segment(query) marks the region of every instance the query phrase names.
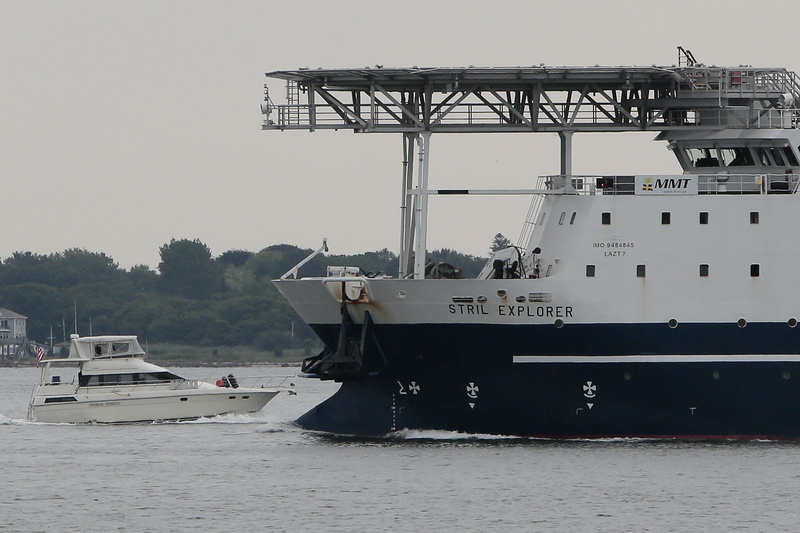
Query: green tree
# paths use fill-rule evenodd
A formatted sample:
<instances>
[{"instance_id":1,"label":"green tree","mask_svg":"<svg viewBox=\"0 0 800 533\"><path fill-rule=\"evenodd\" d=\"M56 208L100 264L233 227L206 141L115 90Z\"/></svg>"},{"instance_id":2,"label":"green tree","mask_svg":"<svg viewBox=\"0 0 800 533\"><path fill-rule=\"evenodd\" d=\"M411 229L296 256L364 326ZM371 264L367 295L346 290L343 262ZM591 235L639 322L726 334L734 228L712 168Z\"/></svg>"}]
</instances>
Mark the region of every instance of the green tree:
<instances>
[{"instance_id":1,"label":"green tree","mask_svg":"<svg viewBox=\"0 0 800 533\"><path fill-rule=\"evenodd\" d=\"M512 242L502 234L499 233L494 236L490 249L490 254L492 253L512 246Z\"/></svg>"},{"instance_id":2,"label":"green tree","mask_svg":"<svg viewBox=\"0 0 800 533\"><path fill-rule=\"evenodd\" d=\"M161 260L158 267L161 277L162 286L166 292L194 299L206 299L218 292L222 287L222 273L217 263L213 260L209 247L197 239L191 240L185 239L177 240L173 239L168 243L159 248Z\"/></svg>"}]
</instances>

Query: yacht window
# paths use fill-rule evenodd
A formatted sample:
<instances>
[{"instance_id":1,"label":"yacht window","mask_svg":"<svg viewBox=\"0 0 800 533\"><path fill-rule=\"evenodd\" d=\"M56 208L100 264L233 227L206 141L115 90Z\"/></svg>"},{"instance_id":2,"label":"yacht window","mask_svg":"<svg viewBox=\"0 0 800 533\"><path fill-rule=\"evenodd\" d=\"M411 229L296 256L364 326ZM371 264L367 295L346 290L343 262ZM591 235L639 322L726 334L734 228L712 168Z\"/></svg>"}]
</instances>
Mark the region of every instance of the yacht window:
<instances>
[{"instance_id":1,"label":"yacht window","mask_svg":"<svg viewBox=\"0 0 800 533\"><path fill-rule=\"evenodd\" d=\"M708 212L700 212L699 215L699 223L702 224L708 224L709 215Z\"/></svg>"},{"instance_id":2,"label":"yacht window","mask_svg":"<svg viewBox=\"0 0 800 533\"><path fill-rule=\"evenodd\" d=\"M595 277L595 265L586 265L586 277Z\"/></svg>"},{"instance_id":3,"label":"yacht window","mask_svg":"<svg viewBox=\"0 0 800 533\"><path fill-rule=\"evenodd\" d=\"M671 213L669 212L662 212L661 215L661 223L665 225L671 224L670 223Z\"/></svg>"},{"instance_id":4,"label":"yacht window","mask_svg":"<svg viewBox=\"0 0 800 533\"><path fill-rule=\"evenodd\" d=\"M136 384L138 381L138 374L121 374L118 376L119 380L119 384L123 385L127 385Z\"/></svg>"},{"instance_id":5,"label":"yacht window","mask_svg":"<svg viewBox=\"0 0 800 533\"><path fill-rule=\"evenodd\" d=\"M603 226L604 225L610 225L611 223L611 213L609 212L603 212L601 217Z\"/></svg>"},{"instance_id":6,"label":"yacht window","mask_svg":"<svg viewBox=\"0 0 800 533\"><path fill-rule=\"evenodd\" d=\"M93 349L94 353L96 356L105 355L107 352L107 348L106 344L95 344Z\"/></svg>"},{"instance_id":7,"label":"yacht window","mask_svg":"<svg viewBox=\"0 0 800 533\"><path fill-rule=\"evenodd\" d=\"M566 212L562 212L560 216L558 224L561 225L563 225L564 219L565 221Z\"/></svg>"},{"instance_id":8,"label":"yacht window","mask_svg":"<svg viewBox=\"0 0 800 533\"><path fill-rule=\"evenodd\" d=\"M758 224L759 222L759 212L750 212L750 223L753 224Z\"/></svg>"},{"instance_id":9,"label":"yacht window","mask_svg":"<svg viewBox=\"0 0 800 533\"><path fill-rule=\"evenodd\" d=\"M754 162L752 157L748 148L742 147L738 147L736 148L720 148L719 153L724 166L753 166Z\"/></svg>"},{"instance_id":10,"label":"yacht window","mask_svg":"<svg viewBox=\"0 0 800 533\"><path fill-rule=\"evenodd\" d=\"M760 273L760 265L758 264L751 264L750 267L750 273L751 277L759 277Z\"/></svg>"},{"instance_id":11,"label":"yacht window","mask_svg":"<svg viewBox=\"0 0 800 533\"><path fill-rule=\"evenodd\" d=\"M573 212L571 216L571 218L569 224L572 225L574 224L576 218L577 212Z\"/></svg>"},{"instance_id":12,"label":"yacht window","mask_svg":"<svg viewBox=\"0 0 800 533\"><path fill-rule=\"evenodd\" d=\"M642 277L642 278L646 276L646 265L645 265L639 264L641 265L637 265L636 271L637 275L637 277Z\"/></svg>"},{"instance_id":13,"label":"yacht window","mask_svg":"<svg viewBox=\"0 0 800 533\"><path fill-rule=\"evenodd\" d=\"M799 163L795 154L791 148L787 146L788 147L784 147L784 155L789 164L793 166L798 166L800 163Z\"/></svg>"},{"instance_id":14,"label":"yacht window","mask_svg":"<svg viewBox=\"0 0 800 533\"><path fill-rule=\"evenodd\" d=\"M773 164L769 157L765 148L761 147L756 147L755 152L758 160L762 166L773 166Z\"/></svg>"},{"instance_id":15,"label":"yacht window","mask_svg":"<svg viewBox=\"0 0 800 533\"><path fill-rule=\"evenodd\" d=\"M708 148L687 148L687 154L691 162L694 167L716 167L720 165L716 156L716 151Z\"/></svg>"},{"instance_id":16,"label":"yacht window","mask_svg":"<svg viewBox=\"0 0 800 533\"><path fill-rule=\"evenodd\" d=\"M700 277L708 277L709 273L709 265L707 264L701 264L699 267L699 273Z\"/></svg>"},{"instance_id":17,"label":"yacht window","mask_svg":"<svg viewBox=\"0 0 800 533\"><path fill-rule=\"evenodd\" d=\"M130 350L130 343L126 342L115 342L111 344L111 348L112 354L123 353L128 353Z\"/></svg>"},{"instance_id":18,"label":"yacht window","mask_svg":"<svg viewBox=\"0 0 800 533\"><path fill-rule=\"evenodd\" d=\"M118 385L120 382L120 375L111 374L107 375L100 375L100 384L108 386L114 385Z\"/></svg>"}]
</instances>

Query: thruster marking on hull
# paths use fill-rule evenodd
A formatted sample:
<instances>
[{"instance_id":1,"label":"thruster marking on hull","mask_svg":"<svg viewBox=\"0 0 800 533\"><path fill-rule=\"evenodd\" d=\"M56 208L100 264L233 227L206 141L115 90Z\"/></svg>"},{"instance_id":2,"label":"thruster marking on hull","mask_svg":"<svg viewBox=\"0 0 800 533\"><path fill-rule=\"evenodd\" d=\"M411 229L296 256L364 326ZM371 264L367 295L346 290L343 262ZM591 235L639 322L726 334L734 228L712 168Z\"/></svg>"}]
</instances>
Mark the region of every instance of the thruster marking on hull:
<instances>
[{"instance_id":1,"label":"thruster marking on hull","mask_svg":"<svg viewBox=\"0 0 800 533\"><path fill-rule=\"evenodd\" d=\"M583 385L584 396L587 398L594 398L596 395L596 390L597 386L590 381L587 381L587 383Z\"/></svg>"},{"instance_id":2,"label":"thruster marking on hull","mask_svg":"<svg viewBox=\"0 0 800 533\"><path fill-rule=\"evenodd\" d=\"M726 355L639 355L617 356L543 356L523 355L513 356L513 363L542 363L546 364L561 363L581 364L592 363L690 363L713 362L717 363L736 362L800 362L800 354L730 354Z\"/></svg>"},{"instance_id":3,"label":"thruster marking on hull","mask_svg":"<svg viewBox=\"0 0 800 533\"><path fill-rule=\"evenodd\" d=\"M478 396L479 388L474 382L470 382L466 387L467 395L469 398L476 399Z\"/></svg>"}]
</instances>

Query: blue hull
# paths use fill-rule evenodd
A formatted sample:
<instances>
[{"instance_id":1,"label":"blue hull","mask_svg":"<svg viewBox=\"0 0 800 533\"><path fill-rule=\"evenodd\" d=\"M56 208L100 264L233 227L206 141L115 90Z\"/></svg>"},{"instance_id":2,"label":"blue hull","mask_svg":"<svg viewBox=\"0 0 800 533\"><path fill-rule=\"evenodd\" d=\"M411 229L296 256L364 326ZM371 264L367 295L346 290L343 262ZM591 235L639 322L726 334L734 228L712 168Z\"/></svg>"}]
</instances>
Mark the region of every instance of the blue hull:
<instances>
[{"instance_id":1,"label":"blue hull","mask_svg":"<svg viewBox=\"0 0 800 533\"><path fill-rule=\"evenodd\" d=\"M560 329L550 326L437 325L375 326L373 347L364 344L365 372L342 380L341 390L297 420L303 428L341 434L381 435L406 428L554 438L646 437L663 438L739 438L800 439L800 357L792 357L800 343L800 331L785 324L749 324L744 329L732 324L683 325L673 329L665 325L571 325ZM317 326L317 333L335 346L338 332L335 328ZM604 362L584 362L588 355ZM577 363L572 354L580 354L583 361Z\"/></svg>"}]
</instances>

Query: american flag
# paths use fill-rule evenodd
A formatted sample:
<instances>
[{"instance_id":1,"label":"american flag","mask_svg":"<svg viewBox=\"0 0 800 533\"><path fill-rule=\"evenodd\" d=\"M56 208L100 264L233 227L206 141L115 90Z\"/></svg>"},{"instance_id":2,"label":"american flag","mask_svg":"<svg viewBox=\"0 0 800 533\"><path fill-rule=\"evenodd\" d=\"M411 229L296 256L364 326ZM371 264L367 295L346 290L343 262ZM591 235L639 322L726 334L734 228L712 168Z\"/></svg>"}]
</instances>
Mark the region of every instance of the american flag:
<instances>
[{"instance_id":1,"label":"american flag","mask_svg":"<svg viewBox=\"0 0 800 533\"><path fill-rule=\"evenodd\" d=\"M46 351L40 346L37 345L33 347L36 354L36 366L38 367L41 362L44 358L46 354Z\"/></svg>"}]
</instances>

